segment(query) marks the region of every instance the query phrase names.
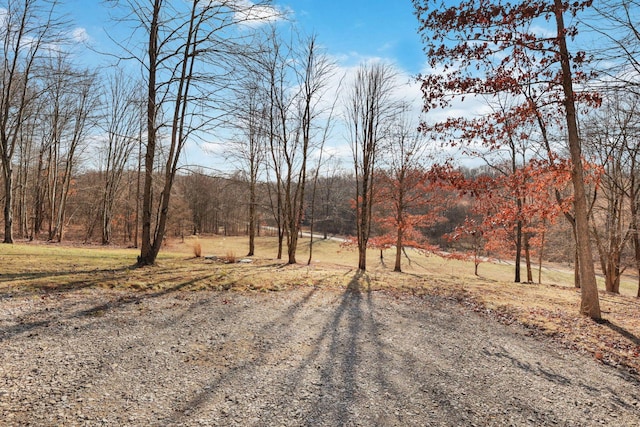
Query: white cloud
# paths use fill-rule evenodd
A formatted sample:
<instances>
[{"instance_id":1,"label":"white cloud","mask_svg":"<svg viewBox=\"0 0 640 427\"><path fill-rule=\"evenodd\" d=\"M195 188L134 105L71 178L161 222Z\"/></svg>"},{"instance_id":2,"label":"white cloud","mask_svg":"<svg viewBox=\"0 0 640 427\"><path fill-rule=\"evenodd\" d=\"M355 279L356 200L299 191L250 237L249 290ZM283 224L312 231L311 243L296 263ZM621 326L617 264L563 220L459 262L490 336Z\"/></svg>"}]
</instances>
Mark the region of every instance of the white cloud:
<instances>
[{"instance_id":1,"label":"white cloud","mask_svg":"<svg viewBox=\"0 0 640 427\"><path fill-rule=\"evenodd\" d=\"M225 148L226 142L212 142L204 142L200 144L202 151L208 154L212 155L221 156L225 154Z\"/></svg>"},{"instance_id":2,"label":"white cloud","mask_svg":"<svg viewBox=\"0 0 640 427\"><path fill-rule=\"evenodd\" d=\"M385 43L376 50L379 52L385 52L390 51L396 47L396 42L387 42Z\"/></svg>"},{"instance_id":3,"label":"white cloud","mask_svg":"<svg viewBox=\"0 0 640 427\"><path fill-rule=\"evenodd\" d=\"M85 43L89 42L91 38L90 37L86 29L82 27L78 27L74 29L73 30L71 34L73 42L80 43Z\"/></svg>"},{"instance_id":4,"label":"white cloud","mask_svg":"<svg viewBox=\"0 0 640 427\"><path fill-rule=\"evenodd\" d=\"M246 26L256 26L281 20L288 15L289 11L280 9L275 6L264 4L256 4L252 1L248 0L234 0L232 6L235 16L235 21L240 24Z\"/></svg>"},{"instance_id":5,"label":"white cloud","mask_svg":"<svg viewBox=\"0 0 640 427\"><path fill-rule=\"evenodd\" d=\"M529 32L542 38L551 38L556 37L556 33L552 27L548 27L537 25L533 25L529 28Z\"/></svg>"}]
</instances>

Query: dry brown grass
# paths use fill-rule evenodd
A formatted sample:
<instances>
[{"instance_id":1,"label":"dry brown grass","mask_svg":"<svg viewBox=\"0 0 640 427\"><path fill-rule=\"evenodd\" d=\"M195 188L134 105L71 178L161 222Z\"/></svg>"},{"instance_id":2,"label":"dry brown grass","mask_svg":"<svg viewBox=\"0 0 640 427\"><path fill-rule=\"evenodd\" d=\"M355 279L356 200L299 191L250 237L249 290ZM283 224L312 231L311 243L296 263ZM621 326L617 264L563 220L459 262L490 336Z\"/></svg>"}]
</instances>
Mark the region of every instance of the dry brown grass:
<instances>
[{"instance_id":1,"label":"dry brown grass","mask_svg":"<svg viewBox=\"0 0 640 427\"><path fill-rule=\"evenodd\" d=\"M228 250L226 253L226 255L224 257L225 262L231 264L232 264L237 262L237 257L234 251L232 250Z\"/></svg>"},{"instance_id":2,"label":"dry brown grass","mask_svg":"<svg viewBox=\"0 0 640 427\"><path fill-rule=\"evenodd\" d=\"M194 255L196 258L200 258L202 255L202 246L198 238L193 244L193 251Z\"/></svg>"},{"instance_id":3,"label":"dry brown grass","mask_svg":"<svg viewBox=\"0 0 640 427\"><path fill-rule=\"evenodd\" d=\"M543 284L517 284L512 282L513 266L499 263L485 263L480 266L480 276L474 276L472 263L410 253L411 260L404 258L403 273L393 273L393 251L385 252L382 260L378 251L370 251L367 274L361 274L355 269L357 254L353 251L342 248L338 242L327 240L315 241L313 248L313 262L306 266L309 244L307 239L301 241L296 265L287 265L276 258L275 238L260 237L256 243L256 254L251 263L235 263L238 254L248 250L246 237L205 237L198 240L202 257L193 258L196 240L168 241L159 258L156 267L134 268L137 250L33 244L4 245L0 247L0 262L4 268L0 279L0 295L74 291L89 288L112 288L160 293L211 289L250 292L271 292L298 286L311 286L334 289L358 288L364 291L393 293L399 297L410 294L415 296L436 295L455 300L480 313L506 323L519 323L529 328L532 334L547 336L567 346L602 355L603 363L621 364L640 371L640 300L634 298L637 278L627 277L623 283L621 295L599 293L605 323L597 323L578 314L579 290L574 288L571 270L566 268L543 269Z\"/></svg>"}]
</instances>

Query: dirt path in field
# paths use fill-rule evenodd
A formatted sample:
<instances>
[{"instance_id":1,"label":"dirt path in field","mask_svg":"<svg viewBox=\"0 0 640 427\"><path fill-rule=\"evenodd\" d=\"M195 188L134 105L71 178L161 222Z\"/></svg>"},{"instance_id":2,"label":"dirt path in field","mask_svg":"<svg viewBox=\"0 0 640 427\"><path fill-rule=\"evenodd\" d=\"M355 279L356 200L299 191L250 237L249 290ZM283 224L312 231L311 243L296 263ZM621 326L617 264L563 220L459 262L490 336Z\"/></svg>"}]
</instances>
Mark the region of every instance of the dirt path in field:
<instances>
[{"instance_id":1,"label":"dirt path in field","mask_svg":"<svg viewBox=\"0 0 640 427\"><path fill-rule=\"evenodd\" d=\"M39 296L4 296L0 303L0 425L219 426L546 426L625 426L640 425L640 385L635 379L588 356L572 352L529 336L523 329L501 325L470 312L453 302L435 297L419 299L357 289L342 292L306 287L275 293L242 294L231 292L118 293L96 290Z\"/></svg>"}]
</instances>

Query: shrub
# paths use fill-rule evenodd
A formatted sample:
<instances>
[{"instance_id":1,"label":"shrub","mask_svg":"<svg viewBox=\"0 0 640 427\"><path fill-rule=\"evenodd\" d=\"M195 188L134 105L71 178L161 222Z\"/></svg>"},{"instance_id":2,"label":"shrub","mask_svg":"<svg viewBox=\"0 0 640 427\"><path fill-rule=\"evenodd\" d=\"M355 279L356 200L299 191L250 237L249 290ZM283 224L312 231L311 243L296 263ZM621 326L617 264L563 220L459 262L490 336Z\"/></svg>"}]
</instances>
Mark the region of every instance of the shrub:
<instances>
[{"instance_id":1,"label":"shrub","mask_svg":"<svg viewBox=\"0 0 640 427\"><path fill-rule=\"evenodd\" d=\"M235 263L237 260L235 253L233 251L229 250L226 255L225 259L227 263Z\"/></svg>"}]
</instances>

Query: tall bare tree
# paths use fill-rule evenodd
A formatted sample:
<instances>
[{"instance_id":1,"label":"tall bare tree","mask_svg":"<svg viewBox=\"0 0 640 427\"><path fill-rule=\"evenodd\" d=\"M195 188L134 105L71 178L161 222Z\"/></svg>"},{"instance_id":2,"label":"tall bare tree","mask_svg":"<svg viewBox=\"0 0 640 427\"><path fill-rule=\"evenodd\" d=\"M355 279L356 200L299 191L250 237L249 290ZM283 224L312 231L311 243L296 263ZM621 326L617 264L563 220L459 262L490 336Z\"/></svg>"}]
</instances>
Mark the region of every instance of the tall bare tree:
<instances>
[{"instance_id":1,"label":"tall bare tree","mask_svg":"<svg viewBox=\"0 0 640 427\"><path fill-rule=\"evenodd\" d=\"M78 165L78 159L88 132L95 123L94 113L97 108L99 92L96 83L96 75L88 70L78 70L71 63L67 54L57 52L48 62L48 68L52 72L43 80L46 86L41 95L47 102L43 110L45 128L43 132L46 154L46 200L48 205L47 214L49 222L48 240L62 241L68 198L74 173Z\"/></svg>"},{"instance_id":2,"label":"tall bare tree","mask_svg":"<svg viewBox=\"0 0 640 427\"><path fill-rule=\"evenodd\" d=\"M282 259L285 232L284 225L284 194L282 190L285 171L284 151L281 147L287 144L289 137L287 129L290 121L292 100L289 91L291 78L290 67L293 53L291 43L285 43L282 35L275 26L270 26L265 34L264 46L257 60L259 73L264 77L267 98L266 117L267 122L265 127L269 160L266 171L267 179L270 183L273 178L274 184L267 186L271 211L276 225L278 241L277 259Z\"/></svg>"},{"instance_id":3,"label":"tall bare tree","mask_svg":"<svg viewBox=\"0 0 640 427\"><path fill-rule=\"evenodd\" d=\"M41 109L43 105L42 101L34 103L30 107L30 112L20 131L19 143L16 163L17 167L15 193L14 197L17 205L15 211L18 217L18 235L24 238L30 235L30 222L33 223L33 216L31 200L33 196L35 178L35 156L40 138L43 129L38 125L41 121Z\"/></svg>"},{"instance_id":4,"label":"tall bare tree","mask_svg":"<svg viewBox=\"0 0 640 427\"><path fill-rule=\"evenodd\" d=\"M61 193L61 203L56 222L54 239L58 242L62 241L68 199L71 189L71 183L78 168L79 158L86 147L87 136L96 123L94 112L99 100L96 80L98 76L90 70L84 70L75 74L75 84L72 93L74 97L73 114L70 128L66 139L67 147Z\"/></svg>"},{"instance_id":5,"label":"tall bare tree","mask_svg":"<svg viewBox=\"0 0 640 427\"><path fill-rule=\"evenodd\" d=\"M284 196L284 211L285 227L287 238L288 260L290 264L296 263L296 255L298 239L305 208L305 194L309 159L312 151L319 150L323 147L326 136L325 130L327 126L318 126L322 114L328 113L324 106L326 101L329 79L334 71L334 67L327 55L323 53L318 45L316 35L311 35L303 44L300 58L299 67L296 71L297 79L297 84L300 90L293 101L297 104L295 137L289 147L283 146L287 173L283 190Z\"/></svg>"},{"instance_id":6,"label":"tall bare tree","mask_svg":"<svg viewBox=\"0 0 640 427\"><path fill-rule=\"evenodd\" d=\"M234 59L249 52L249 47L245 42L247 36L237 30L239 24L265 19L265 12L276 15L275 9L265 8L266 2L255 3L226 0L213 2L205 0L194 0L188 3L159 0L113 0L117 4L124 4L147 41L144 55L127 48L132 58L137 59L144 67L147 86L147 138L143 195L141 252L138 258L138 265L154 264L161 247L169 214L171 190L180 164L180 156L189 140L194 139L211 127L218 119L217 102L233 80ZM160 129L167 131L162 174L163 180L157 206L157 217L153 218L154 206L153 184L157 176L154 169L158 158L160 144L164 142L161 138Z\"/></svg>"},{"instance_id":7,"label":"tall bare tree","mask_svg":"<svg viewBox=\"0 0 640 427\"><path fill-rule=\"evenodd\" d=\"M0 157L3 172L4 190L4 243L13 243L13 187L14 173L13 168L14 156L22 127L28 118L29 107L37 98L37 90L34 81L44 73L40 61L51 53L50 47L62 40L61 34L65 23L56 17L58 1L32 0L5 0L2 19L0 25L0 56L3 60L0 69Z\"/></svg>"},{"instance_id":8,"label":"tall bare tree","mask_svg":"<svg viewBox=\"0 0 640 427\"><path fill-rule=\"evenodd\" d=\"M397 112L398 104L394 99L393 92L396 86L396 74L390 65L382 63L369 63L360 66L348 91L346 103L346 118L350 132L350 144L353 157L356 181L355 195L357 242L359 256L358 267L361 271L366 271L366 253L372 224L373 188L373 176L381 152L383 140L388 126L392 118Z\"/></svg>"},{"instance_id":9,"label":"tall bare tree","mask_svg":"<svg viewBox=\"0 0 640 427\"><path fill-rule=\"evenodd\" d=\"M249 182L248 224L249 246L247 256L253 256L255 252L255 240L257 231L258 209L257 185L260 174L263 167L267 148L268 106L265 77L260 71L260 67L255 67L252 60L247 67L248 71L246 76L235 91L236 104L233 109L233 119L231 123L236 134L232 144L227 147L227 154L230 158L240 162Z\"/></svg>"},{"instance_id":10,"label":"tall bare tree","mask_svg":"<svg viewBox=\"0 0 640 427\"><path fill-rule=\"evenodd\" d=\"M622 263L622 256L627 244L631 242L635 248L637 236L638 213L637 208L640 201L640 185L637 178L640 149L637 143L640 133L640 123L637 118L640 107L640 97L635 93L615 88L603 92L603 107L591 114L584 126L585 150L589 156L595 159L602 168L602 175L599 182L597 198L591 211L592 225L592 234L596 243L602 272L605 279L605 288L608 292L619 293L620 280L625 267Z\"/></svg>"},{"instance_id":11,"label":"tall bare tree","mask_svg":"<svg viewBox=\"0 0 640 427\"><path fill-rule=\"evenodd\" d=\"M133 151L139 143L139 136L142 132L140 119L142 95L140 86L120 69L116 69L114 73L109 76L104 92L103 113L102 120L105 133L105 139L101 148L99 168L103 179L103 184L100 207L100 218L101 240L102 244L110 244L112 237L111 226L115 201L121 187L121 183L125 168L130 161Z\"/></svg>"},{"instance_id":12,"label":"tall bare tree","mask_svg":"<svg viewBox=\"0 0 640 427\"><path fill-rule=\"evenodd\" d=\"M282 242L286 236L288 263L295 263L297 246L305 205L305 194L310 155L322 144L324 136L321 120L331 102L327 102L329 80L335 70L333 64L318 45L316 36L312 35L295 46L285 42L275 27L267 35L266 52L258 62L264 73L267 104L265 110L266 122L265 130L270 160L268 177L273 173L275 181L271 194L272 210L277 224L279 241L278 258L282 255Z\"/></svg>"}]
</instances>

